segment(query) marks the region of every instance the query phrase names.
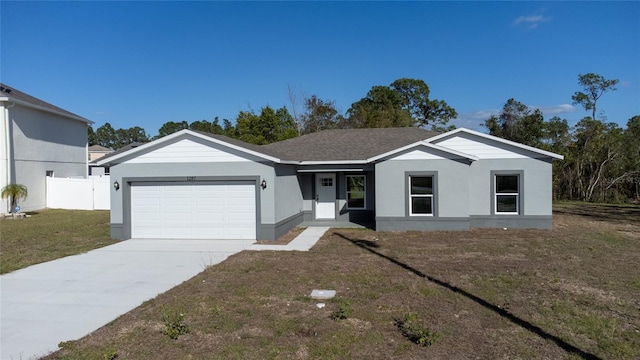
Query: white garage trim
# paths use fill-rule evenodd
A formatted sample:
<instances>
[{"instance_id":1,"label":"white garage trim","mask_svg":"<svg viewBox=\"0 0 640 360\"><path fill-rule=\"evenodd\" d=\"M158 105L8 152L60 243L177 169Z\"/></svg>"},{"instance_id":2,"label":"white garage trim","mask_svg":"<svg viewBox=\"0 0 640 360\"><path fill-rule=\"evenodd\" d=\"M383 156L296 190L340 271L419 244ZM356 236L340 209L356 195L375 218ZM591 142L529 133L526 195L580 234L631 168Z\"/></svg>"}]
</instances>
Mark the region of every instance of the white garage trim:
<instances>
[{"instance_id":1,"label":"white garage trim","mask_svg":"<svg viewBox=\"0 0 640 360\"><path fill-rule=\"evenodd\" d=\"M256 239L256 182L240 181L229 181L219 182L212 181L208 182L131 182L131 238L183 239Z\"/></svg>"}]
</instances>

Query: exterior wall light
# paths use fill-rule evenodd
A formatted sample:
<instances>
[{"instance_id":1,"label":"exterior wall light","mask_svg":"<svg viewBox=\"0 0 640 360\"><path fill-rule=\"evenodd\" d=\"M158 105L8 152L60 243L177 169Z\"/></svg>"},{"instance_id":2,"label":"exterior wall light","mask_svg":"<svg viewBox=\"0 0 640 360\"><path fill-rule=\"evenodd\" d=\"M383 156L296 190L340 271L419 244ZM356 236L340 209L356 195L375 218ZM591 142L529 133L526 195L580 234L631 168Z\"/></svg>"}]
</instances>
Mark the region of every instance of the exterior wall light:
<instances>
[{"instance_id":1,"label":"exterior wall light","mask_svg":"<svg viewBox=\"0 0 640 360\"><path fill-rule=\"evenodd\" d=\"M267 184L266 180L263 179L260 185L263 190L266 189L267 185Z\"/></svg>"},{"instance_id":2,"label":"exterior wall light","mask_svg":"<svg viewBox=\"0 0 640 360\"><path fill-rule=\"evenodd\" d=\"M113 185L114 189L117 191L119 190L120 186L121 185L117 182L119 181L115 181Z\"/></svg>"}]
</instances>

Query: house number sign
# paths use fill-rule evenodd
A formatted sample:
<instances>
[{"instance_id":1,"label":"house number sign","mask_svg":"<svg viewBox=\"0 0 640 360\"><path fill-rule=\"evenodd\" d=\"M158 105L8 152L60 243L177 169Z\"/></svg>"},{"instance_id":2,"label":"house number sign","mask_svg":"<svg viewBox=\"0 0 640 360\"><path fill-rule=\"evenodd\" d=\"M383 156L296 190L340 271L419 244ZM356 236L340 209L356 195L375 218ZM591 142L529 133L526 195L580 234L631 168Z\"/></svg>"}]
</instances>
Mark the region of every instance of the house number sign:
<instances>
[{"instance_id":1,"label":"house number sign","mask_svg":"<svg viewBox=\"0 0 640 360\"><path fill-rule=\"evenodd\" d=\"M193 182L191 181L196 181L196 177L194 176L187 176L186 179L186 181Z\"/></svg>"}]
</instances>

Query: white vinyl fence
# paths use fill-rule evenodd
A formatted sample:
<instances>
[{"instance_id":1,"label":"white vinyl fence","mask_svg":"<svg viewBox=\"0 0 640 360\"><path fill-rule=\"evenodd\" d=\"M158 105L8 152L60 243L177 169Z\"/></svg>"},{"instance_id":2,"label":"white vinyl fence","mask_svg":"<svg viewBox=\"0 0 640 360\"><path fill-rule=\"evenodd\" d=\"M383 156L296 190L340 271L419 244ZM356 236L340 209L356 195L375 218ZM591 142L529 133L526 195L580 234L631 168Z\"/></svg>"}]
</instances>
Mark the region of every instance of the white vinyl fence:
<instances>
[{"instance_id":1,"label":"white vinyl fence","mask_svg":"<svg viewBox=\"0 0 640 360\"><path fill-rule=\"evenodd\" d=\"M64 178L46 177L46 198L47 208L69 209L82 210L110 210L110 178L107 174L103 176L91 176L87 178Z\"/></svg>"}]
</instances>

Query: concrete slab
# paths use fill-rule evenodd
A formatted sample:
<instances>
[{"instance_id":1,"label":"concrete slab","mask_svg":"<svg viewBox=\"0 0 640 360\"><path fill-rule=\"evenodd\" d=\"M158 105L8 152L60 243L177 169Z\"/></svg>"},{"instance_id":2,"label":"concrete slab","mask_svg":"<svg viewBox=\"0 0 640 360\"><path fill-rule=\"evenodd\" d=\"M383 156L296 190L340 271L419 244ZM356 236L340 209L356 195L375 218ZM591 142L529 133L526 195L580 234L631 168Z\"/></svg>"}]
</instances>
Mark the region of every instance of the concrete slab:
<instances>
[{"instance_id":1,"label":"concrete slab","mask_svg":"<svg viewBox=\"0 0 640 360\"><path fill-rule=\"evenodd\" d=\"M251 247L253 240L134 240L125 241L80 255L72 256L33 266L0 276L0 358L25 360L44 355L57 349L60 342L77 339L88 334L141 304L200 273L208 266L217 264L231 255Z\"/></svg>"}]
</instances>

